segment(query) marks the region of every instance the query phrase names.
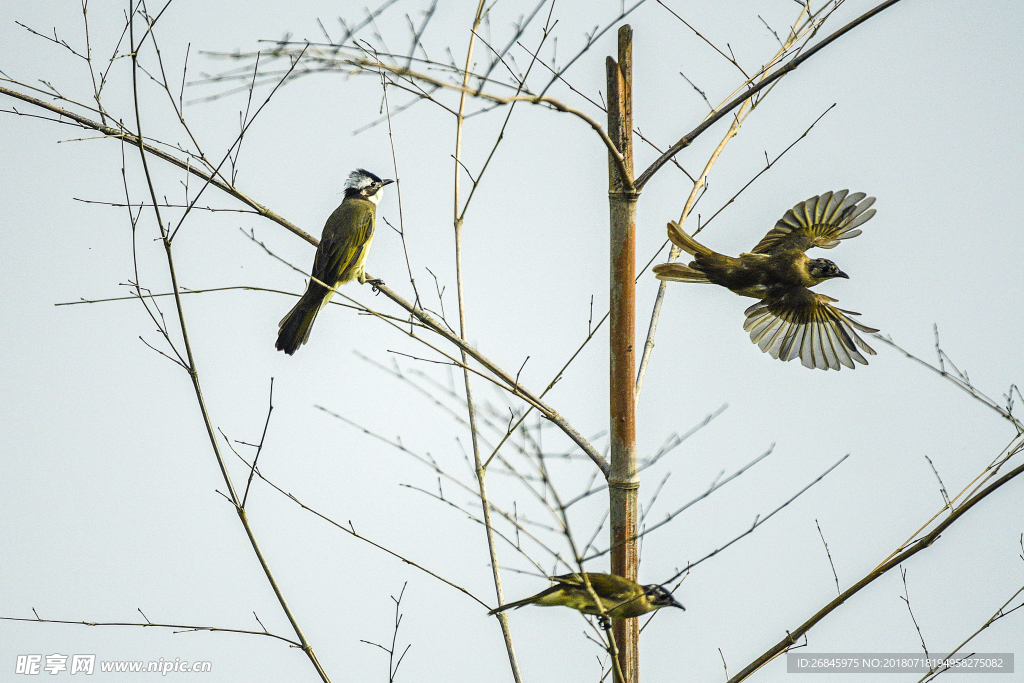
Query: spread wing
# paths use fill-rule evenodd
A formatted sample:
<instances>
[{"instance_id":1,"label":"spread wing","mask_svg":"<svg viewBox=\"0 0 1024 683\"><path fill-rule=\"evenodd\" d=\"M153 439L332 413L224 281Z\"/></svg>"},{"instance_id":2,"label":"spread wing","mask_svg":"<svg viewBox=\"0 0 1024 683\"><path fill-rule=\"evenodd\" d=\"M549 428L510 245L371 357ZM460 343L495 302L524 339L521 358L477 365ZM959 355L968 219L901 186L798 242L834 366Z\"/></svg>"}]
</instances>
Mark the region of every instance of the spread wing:
<instances>
[{"instance_id":1,"label":"spread wing","mask_svg":"<svg viewBox=\"0 0 1024 683\"><path fill-rule=\"evenodd\" d=\"M875 201L874 197L866 198L864 193L848 194L847 189L813 197L798 204L788 211L753 249L752 253L772 254L794 249L805 251L812 247L833 248L839 244L839 240L849 239L862 233L858 227L875 215L875 209L868 209Z\"/></svg>"},{"instance_id":2,"label":"spread wing","mask_svg":"<svg viewBox=\"0 0 1024 683\"><path fill-rule=\"evenodd\" d=\"M316 255L312 273L313 277L329 285L339 284L355 277L354 266L361 263L360 256L372 238L374 227L375 207L369 202L348 200L342 203L329 218L325 226Z\"/></svg>"},{"instance_id":3,"label":"spread wing","mask_svg":"<svg viewBox=\"0 0 1024 683\"><path fill-rule=\"evenodd\" d=\"M773 357L787 362L799 356L803 365L809 368L840 370L840 364L854 369L854 361L867 365L867 361L858 349L875 356L875 351L863 341L856 331L871 333L878 330L857 323L848 316L860 315L831 306L836 300L805 288L796 288L778 296L770 296L747 308L744 329L750 332L751 340Z\"/></svg>"}]
</instances>

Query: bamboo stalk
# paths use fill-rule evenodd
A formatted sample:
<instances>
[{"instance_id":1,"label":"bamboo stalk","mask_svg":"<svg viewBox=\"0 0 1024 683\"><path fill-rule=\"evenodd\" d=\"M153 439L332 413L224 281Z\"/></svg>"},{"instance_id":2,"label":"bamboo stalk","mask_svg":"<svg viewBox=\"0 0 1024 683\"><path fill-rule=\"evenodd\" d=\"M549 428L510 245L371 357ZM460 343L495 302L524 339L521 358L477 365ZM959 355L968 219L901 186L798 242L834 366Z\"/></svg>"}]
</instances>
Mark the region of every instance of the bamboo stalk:
<instances>
[{"instance_id":1,"label":"bamboo stalk","mask_svg":"<svg viewBox=\"0 0 1024 683\"><path fill-rule=\"evenodd\" d=\"M610 418L611 464L608 480L609 491L612 573L636 581L638 568L637 505L639 483L636 452L635 389L635 290L636 208L637 194L633 187L632 110L632 30L626 24L618 32L618 63L610 57L606 61L608 84L608 131L622 158L621 162L609 153L610 255ZM634 683L638 682L638 647L639 625L636 618L613 620L614 641L618 646L618 668L615 672L616 682Z\"/></svg>"}]
</instances>

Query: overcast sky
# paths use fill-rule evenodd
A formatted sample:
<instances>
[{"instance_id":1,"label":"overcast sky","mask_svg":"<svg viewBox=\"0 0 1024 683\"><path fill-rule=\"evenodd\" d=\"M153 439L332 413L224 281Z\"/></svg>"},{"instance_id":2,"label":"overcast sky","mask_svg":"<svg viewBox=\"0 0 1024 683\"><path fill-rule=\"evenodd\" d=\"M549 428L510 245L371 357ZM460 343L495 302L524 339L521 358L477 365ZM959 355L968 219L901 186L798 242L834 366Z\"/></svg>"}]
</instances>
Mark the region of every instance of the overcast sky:
<instances>
[{"instance_id":1,"label":"overcast sky","mask_svg":"<svg viewBox=\"0 0 1024 683\"><path fill-rule=\"evenodd\" d=\"M167 266L152 211L142 211L134 243L125 202L122 153L132 202L149 201L137 152L88 131L32 117L45 112L0 94L0 226L2 338L0 616L107 622L153 622L258 630L294 637L224 491L187 373L156 351L171 352L139 301L55 305L128 296L134 279L155 293L169 292ZM835 597L837 581L846 590L943 508L940 479L952 497L983 472L1018 432L1009 420L877 339L868 366L823 373L761 354L742 328L747 301L717 287L670 284L637 413L641 458L727 404L725 411L642 475L641 499L654 523L775 445L771 456L643 541L640 582L658 583L741 534L847 454L841 466L754 532L693 570L675 594L688 610L660 614L641 635L643 680L723 680L722 658L732 675ZM782 80L753 112L719 159L689 224L705 221L824 113L811 132L716 217L699 239L725 254L749 250L793 204L830 190L864 191L878 200L862 235L827 253L850 277L817 287L910 352L936 365L936 326L943 350L979 391L1005 406L1010 384L1023 381L1024 139L1021 135L1024 12L1018 2L903 1L838 40ZM183 297L189 334L213 425L248 459L263 434L272 377L274 407L259 460L263 475L304 504L496 605L484 535L473 495L364 429L403 446L472 486L469 438L458 375L433 351L379 320L336 305L322 312L308 342L293 358L273 350L278 321L295 301L286 293L235 289ZM463 260L470 343L539 394L608 309L607 152L584 121L538 107L518 105L466 215ZM424 304L456 324L452 204L455 118L424 100L383 123L380 78L325 72L282 86L248 129L237 162L236 188L317 237L357 166L401 182L385 190L367 271L410 300L414 295L397 226L403 225L413 275ZM257 479L246 503L253 528L284 595L332 680L387 680L387 655L360 640L391 643L395 597L404 589L398 647L410 644L397 681L511 681L498 624L477 601L336 528ZM806 652L902 652L947 652L975 631L1023 584L1021 483L1016 480L972 510L927 550L885 575L811 630ZM202 80L247 64L209 54L264 49L275 39L324 41L318 19L334 40L367 16L362 3L174 0L155 28L163 64L177 94L188 49L184 114L194 137L217 162L237 135L249 94ZM213 680L317 680L305 655L278 640L250 635L0 621L0 670L13 671L18 654L95 654L98 660L210 660ZM627 17L634 30L635 126L662 150L696 126L715 105L741 85L744 76L655 0L648 0ZM178 282L191 289L248 286L299 294L305 279L243 234L250 231L280 258L308 270L315 249L280 226L250 213L198 211L174 239ZM48 38L87 49L78 3L0 1L0 69L8 78L88 103L94 88L85 62ZM801 7L791 1L664 2L751 73L773 56ZM510 622L525 680L597 681L601 651L585 637L587 622L567 610L534 608L511 612ZM602 328L544 399L603 451L607 442L607 332ZM669 163L646 186L638 207L638 267L653 259L690 192L687 176ZM620 2L557 0L541 59L561 67L620 12ZM615 24L565 74L549 94L603 122L602 98L606 55L615 53ZM475 3L441 1L417 57L464 63ZM369 45L405 54L430 2L399 0L359 34ZM165 94L144 77L140 93L145 136L193 149ZM90 49L101 68L121 38L126 5L96 0L88 6ZM463 162L474 178L484 165L508 112L503 106L467 119ZM487 481L496 504L531 521L551 522L520 482L496 467ZM508 601L549 585L509 542L497 547ZM134 130L129 59L122 56L111 69L102 94L108 112ZM536 3L497 2L480 36L500 49ZM969 646L975 652L1014 652L1021 643L1022 610L991 626ZM566 499L585 491L595 467L578 453L550 463L555 484ZM524 404L477 377L475 396L501 426ZM184 172L151 159L156 195L178 205L185 198ZM585 545L602 522L603 492L573 508L574 536ZM726 119L677 157L696 176L728 128ZM642 346L658 282L648 270L638 281L637 344ZM525 70L551 6L547 2L509 55ZM815 42L869 9L874 3L849 0L827 22ZM383 313L403 317L402 309L353 282L343 292ZM571 451L571 441L530 416L549 455ZM208 189L199 205L237 211L241 203ZM234 486L243 490L249 469L225 447ZM522 545L547 572L566 568L525 540ZM786 680L783 657L752 680ZM537 535L566 555L564 538L531 524ZM658 155L637 137L638 171ZM392 111L411 101L410 93L388 88ZM535 65L528 85L541 88L551 73ZM173 302L164 297L159 308L176 329ZM266 85L256 88L250 113L272 92ZM474 59L481 68L492 53L478 42ZM157 78L159 66L150 47L143 63ZM491 78L508 84L509 72L499 65ZM586 567L607 572L603 556Z\"/></svg>"}]
</instances>

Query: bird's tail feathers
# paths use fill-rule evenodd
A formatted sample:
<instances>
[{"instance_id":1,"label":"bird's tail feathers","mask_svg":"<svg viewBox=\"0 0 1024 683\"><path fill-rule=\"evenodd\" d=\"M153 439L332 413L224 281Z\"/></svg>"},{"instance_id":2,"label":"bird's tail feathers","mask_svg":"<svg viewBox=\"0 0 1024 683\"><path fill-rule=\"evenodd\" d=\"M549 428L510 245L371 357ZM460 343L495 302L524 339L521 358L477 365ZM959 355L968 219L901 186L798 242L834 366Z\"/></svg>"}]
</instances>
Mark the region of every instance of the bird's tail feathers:
<instances>
[{"instance_id":1,"label":"bird's tail feathers","mask_svg":"<svg viewBox=\"0 0 1024 683\"><path fill-rule=\"evenodd\" d=\"M681 263L665 263L654 266L653 271L658 279L672 281L702 283L709 283L710 281L706 274Z\"/></svg>"},{"instance_id":2,"label":"bird's tail feathers","mask_svg":"<svg viewBox=\"0 0 1024 683\"><path fill-rule=\"evenodd\" d=\"M532 596L532 597L513 602L506 603L488 612L489 616L514 608L517 609L534 602L537 596Z\"/></svg>"},{"instance_id":3,"label":"bird's tail feathers","mask_svg":"<svg viewBox=\"0 0 1024 683\"><path fill-rule=\"evenodd\" d=\"M310 287L303 295L289 312L279 323L279 334L275 347L289 355L293 355L299 347L308 341L310 331L317 316L326 301L322 293L315 291Z\"/></svg>"},{"instance_id":4,"label":"bird's tail feathers","mask_svg":"<svg viewBox=\"0 0 1024 683\"><path fill-rule=\"evenodd\" d=\"M673 221L668 223L667 228L669 239L677 246L684 251L694 256L701 255L708 256L716 253L714 251L697 242L694 238L684 231L679 224Z\"/></svg>"}]
</instances>

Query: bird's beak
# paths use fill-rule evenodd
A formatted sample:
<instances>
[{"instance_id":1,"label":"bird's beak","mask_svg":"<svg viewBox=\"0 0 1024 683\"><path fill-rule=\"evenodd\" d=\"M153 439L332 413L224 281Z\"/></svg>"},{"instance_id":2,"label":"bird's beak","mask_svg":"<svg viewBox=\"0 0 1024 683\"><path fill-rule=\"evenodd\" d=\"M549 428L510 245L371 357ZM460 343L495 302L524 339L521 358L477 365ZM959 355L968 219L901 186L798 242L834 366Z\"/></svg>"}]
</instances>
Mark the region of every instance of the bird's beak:
<instances>
[{"instance_id":1,"label":"bird's beak","mask_svg":"<svg viewBox=\"0 0 1024 683\"><path fill-rule=\"evenodd\" d=\"M842 278L849 279L849 276L844 272L840 270L840 271L837 272L836 277L840 277Z\"/></svg>"},{"instance_id":2,"label":"bird's beak","mask_svg":"<svg viewBox=\"0 0 1024 683\"><path fill-rule=\"evenodd\" d=\"M671 600L671 602L669 606L677 607L685 611L685 607L681 604L670 594L669 596Z\"/></svg>"},{"instance_id":3,"label":"bird's beak","mask_svg":"<svg viewBox=\"0 0 1024 683\"><path fill-rule=\"evenodd\" d=\"M395 181L391 179L385 179L381 181L381 187L394 183Z\"/></svg>"}]
</instances>

